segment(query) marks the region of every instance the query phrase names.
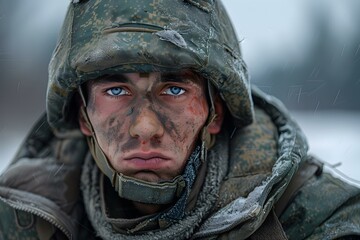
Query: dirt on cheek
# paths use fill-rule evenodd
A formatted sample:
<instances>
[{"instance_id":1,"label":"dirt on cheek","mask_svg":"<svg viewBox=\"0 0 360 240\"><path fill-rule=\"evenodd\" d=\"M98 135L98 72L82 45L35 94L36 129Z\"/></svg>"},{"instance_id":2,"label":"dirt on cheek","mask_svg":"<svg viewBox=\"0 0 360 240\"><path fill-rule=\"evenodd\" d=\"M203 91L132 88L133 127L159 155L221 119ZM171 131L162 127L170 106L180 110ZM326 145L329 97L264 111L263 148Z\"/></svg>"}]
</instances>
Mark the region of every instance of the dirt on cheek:
<instances>
[{"instance_id":1,"label":"dirt on cheek","mask_svg":"<svg viewBox=\"0 0 360 240\"><path fill-rule=\"evenodd\" d=\"M184 124L186 125L185 128L186 128L188 133L192 135L195 135L197 132L197 130L195 126L193 121L188 121Z\"/></svg>"},{"instance_id":2,"label":"dirt on cheek","mask_svg":"<svg viewBox=\"0 0 360 240\"><path fill-rule=\"evenodd\" d=\"M135 149L139 148L140 144L140 143L137 138L131 137L129 137L124 144L120 146L119 144L118 149L119 147L118 151L125 152ZM129 126L125 127L124 134L129 131L130 125L135 122L139 114L139 109L133 106L131 107L130 107L126 114L126 118L125 116L124 121L128 121L130 122ZM133 103L136 107L138 103L136 102Z\"/></svg>"},{"instance_id":3,"label":"dirt on cheek","mask_svg":"<svg viewBox=\"0 0 360 240\"><path fill-rule=\"evenodd\" d=\"M105 130L107 138L108 144L109 146L111 143L111 142L120 140L121 139L122 139L124 134L122 133L121 132L121 125L122 125L119 120L116 120L116 124L115 122L114 124L115 120L116 119L112 118L109 121L109 125L108 126ZM111 121L112 123L111 125L110 123Z\"/></svg>"},{"instance_id":4,"label":"dirt on cheek","mask_svg":"<svg viewBox=\"0 0 360 240\"><path fill-rule=\"evenodd\" d=\"M140 141L139 143L138 139L134 138L129 138L121 147L120 151L122 152L126 152L131 150L138 149L140 145Z\"/></svg>"},{"instance_id":5,"label":"dirt on cheek","mask_svg":"<svg viewBox=\"0 0 360 240\"><path fill-rule=\"evenodd\" d=\"M167 116L166 113L164 113L160 111L153 111L156 113L157 117L164 128L165 132L167 132L171 137L175 139L180 137L180 133L178 127L171 118Z\"/></svg>"},{"instance_id":6,"label":"dirt on cheek","mask_svg":"<svg viewBox=\"0 0 360 240\"><path fill-rule=\"evenodd\" d=\"M196 116L202 116L206 115L207 109L207 104L206 100L203 99L199 97L193 97L189 103L187 107L188 111L192 114Z\"/></svg>"},{"instance_id":7,"label":"dirt on cheek","mask_svg":"<svg viewBox=\"0 0 360 240\"><path fill-rule=\"evenodd\" d=\"M112 127L112 126L116 119L116 117L111 117L109 118L109 122L108 126L111 127Z\"/></svg>"},{"instance_id":8,"label":"dirt on cheek","mask_svg":"<svg viewBox=\"0 0 360 240\"><path fill-rule=\"evenodd\" d=\"M97 132L99 144L107 156L115 154L120 151L119 146L121 141L123 141L125 135L122 128L122 121L113 116L105 120L103 124L99 124L96 128L95 126L95 131Z\"/></svg>"}]
</instances>

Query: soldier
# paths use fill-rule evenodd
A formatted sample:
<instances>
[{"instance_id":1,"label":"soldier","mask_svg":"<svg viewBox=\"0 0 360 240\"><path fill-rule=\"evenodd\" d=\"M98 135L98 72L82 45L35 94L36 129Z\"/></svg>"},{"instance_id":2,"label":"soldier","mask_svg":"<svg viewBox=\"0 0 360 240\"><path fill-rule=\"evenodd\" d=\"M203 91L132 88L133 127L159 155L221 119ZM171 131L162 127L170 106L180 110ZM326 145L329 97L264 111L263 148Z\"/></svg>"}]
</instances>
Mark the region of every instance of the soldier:
<instances>
[{"instance_id":1,"label":"soldier","mask_svg":"<svg viewBox=\"0 0 360 240\"><path fill-rule=\"evenodd\" d=\"M234 239L357 239L360 235L360 190L337 179L322 171L322 163L308 155L306 139L297 125L278 101L249 85L247 70L242 58L238 42L230 21L221 2L206 0L159 0L155 1L86 0L72 2L69 7L56 49L50 62L46 113L35 125L12 162L0 178L0 236L4 239Z\"/></svg>"}]
</instances>

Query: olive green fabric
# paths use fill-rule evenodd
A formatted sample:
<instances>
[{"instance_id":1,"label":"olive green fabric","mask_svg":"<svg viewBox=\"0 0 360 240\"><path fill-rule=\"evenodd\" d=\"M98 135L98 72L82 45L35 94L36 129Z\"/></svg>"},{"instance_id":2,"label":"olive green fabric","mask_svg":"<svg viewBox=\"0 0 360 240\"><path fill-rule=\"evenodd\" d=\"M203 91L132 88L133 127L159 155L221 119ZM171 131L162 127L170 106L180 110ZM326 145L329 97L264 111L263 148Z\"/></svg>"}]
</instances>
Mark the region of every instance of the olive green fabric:
<instances>
[{"instance_id":1,"label":"olive green fabric","mask_svg":"<svg viewBox=\"0 0 360 240\"><path fill-rule=\"evenodd\" d=\"M0 201L0 217L1 215L0 224L0 239L7 239L11 240L20 239L24 239L26 238L30 240L34 239L38 239L37 237L38 235L35 226L34 227L35 221L34 216L28 213L24 212L18 211Z\"/></svg>"},{"instance_id":2,"label":"olive green fabric","mask_svg":"<svg viewBox=\"0 0 360 240\"><path fill-rule=\"evenodd\" d=\"M25 140L9 167L1 174L0 181L0 197L1 211L8 209L9 206L20 212L24 211L30 215L33 214L34 219L40 218L50 223L64 235L76 239L78 234L80 224L84 215L83 205L80 199L80 190L79 185L82 163L85 155L88 151L85 140L80 131L68 132L66 135L55 137L46 121L46 115L41 117ZM0 229L2 233L7 234L12 231L18 231L8 227L7 222L13 221L14 215L2 214L0 218L1 220ZM38 224L32 224L32 228L44 229ZM30 227L25 230L30 232ZM23 234L20 230L18 234ZM16 225L12 225L16 229ZM54 234L58 234L56 230Z\"/></svg>"},{"instance_id":3,"label":"olive green fabric","mask_svg":"<svg viewBox=\"0 0 360 240\"><path fill-rule=\"evenodd\" d=\"M105 75L114 75L128 72L177 71L184 69L191 69L210 81L220 93L232 115L236 124L240 127L250 124L252 120L253 111L246 66L241 57L239 43L230 21L221 1L205 0L198 1L168 0L153 0L149 1L137 0L111 0L101 1L91 0L73 4L69 6L60 37L49 66L49 81L47 95L47 105L48 119L51 126L59 131L76 128L76 124L70 119L72 115L71 107L73 106L72 97L78 86L91 79L95 79Z\"/></svg>"},{"instance_id":4,"label":"olive green fabric","mask_svg":"<svg viewBox=\"0 0 360 240\"><path fill-rule=\"evenodd\" d=\"M207 214L197 216L199 222L183 234L181 238L191 237L195 239L246 239L256 232L285 190L299 164L308 159L306 142L301 132L288 114L273 99L254 90L254 101L257 107L255 122L247 127L235 130L227 124L229 132L228 157L223 160L226 174L220 184L220 188L209 196L216 197L216 204L211 204L211 211ZM0 177L0 231L4 239L21 239L27 237L34 240L36 235L43 236L55 235L71 239L93 239L97 236L84 210L80 187L80 174L85 156L88 152L85 140L78 132L71 132L66 135L54 137L44 116L33 129L25 141L15 159ZM337 179L326 173L316 174L300 188L291 200L279 219L289 239L333 239L350 235L360 237L360 193L359 189ZM162 230L150 232L151 239L159 239L162 235ZM218 138L217 144L223 144L226 142Z\"/></svg>"},{"instance_id":5,"label":"olive green fabric","mask_svg":"<svg viewBox=\"0 0 360 240\"><path fill-rule=\"evenodd\" d=\"M345 234L352 234L357 235L360 239L360 208L359 199L360 201L359 189L353 186L347 184L327 173L324 173L319 176L315 176L306 183L301 189L283 214L280 219L285 230L291 239L303 239L308 236L311 239L333 239L341 237Z\"/></svg>"}]
</instances>

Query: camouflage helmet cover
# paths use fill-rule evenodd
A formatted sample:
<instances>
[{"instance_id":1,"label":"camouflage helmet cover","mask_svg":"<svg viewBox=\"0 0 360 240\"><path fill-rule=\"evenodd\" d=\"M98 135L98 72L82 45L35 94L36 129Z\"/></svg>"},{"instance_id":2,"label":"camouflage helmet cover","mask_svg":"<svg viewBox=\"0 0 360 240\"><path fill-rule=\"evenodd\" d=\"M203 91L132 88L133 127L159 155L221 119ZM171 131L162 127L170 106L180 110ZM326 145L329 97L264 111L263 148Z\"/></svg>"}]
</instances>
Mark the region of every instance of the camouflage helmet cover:
<instances>
[{"instance_id":1,"label":"camouflage helmet cover","mask_svg":"<svg viewBox=\"0 0 360 240\"><path fill-rule=\"evenodd\" d=\"M49 124L58 131L62 131L74 128L74 123L69 120L69 110L73 96L78 86L91 79L95 79L104 75L108 75L133 72L176 71L183 69L191 69L210 81L220 93L234 119L237 126L244 126L252 123L253 109L246 66L242 59L238 40L224 7L220 1L215 0L85 0L73 2L69 7L60 35L49 66L49 81L47 93L47 110Z\"/></svg>"}]
</instances>

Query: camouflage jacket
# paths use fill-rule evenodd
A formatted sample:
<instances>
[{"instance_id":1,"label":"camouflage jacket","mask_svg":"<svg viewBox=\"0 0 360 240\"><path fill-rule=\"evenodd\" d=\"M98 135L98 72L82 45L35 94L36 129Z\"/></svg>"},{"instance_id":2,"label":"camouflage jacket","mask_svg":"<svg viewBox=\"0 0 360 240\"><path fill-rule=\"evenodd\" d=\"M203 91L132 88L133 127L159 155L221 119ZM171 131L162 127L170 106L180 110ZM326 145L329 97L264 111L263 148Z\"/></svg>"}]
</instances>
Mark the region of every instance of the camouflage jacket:
<instances>
[{"instance_id":1,"label":"camouflage jacket","mask_svg":"<svg viewBox=\"0 0 360 240\"><path fill-rule=\"evenodd\" d=\"M276 100L253 89L256 121L251 125L242 129L228 129L229 134L226 139L220 136L217 140L214 149L209 152L209 163L208 176L212 171L211 166L214 156L212 152L219 148L225 149L225 153L217 159L223 174L218 174L219 180L206 200L199 194L197 206L208 204L209 211L188 220L188 225L178 233L161 230L146 234L148 238L159 239L171 237L175 239L256 239L269 238L278 239L276 234L282 233L284 238L293 239L360 239L360 190L336 178L322 170L322 164L307 155L307 144L302 132L283 108ZM82 135L77 131L54 135L47 123L45 115L33 128L14 159L0 177L0 239L100 239L95 226L91 225L84 208L80 179L85 156L89 151ZM273 232L274 222L277 227L276 233ZM194 209L200 213L202 209ZM213 203L206 203L212 199Z\"/></svg>"}]
</instances>

